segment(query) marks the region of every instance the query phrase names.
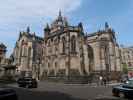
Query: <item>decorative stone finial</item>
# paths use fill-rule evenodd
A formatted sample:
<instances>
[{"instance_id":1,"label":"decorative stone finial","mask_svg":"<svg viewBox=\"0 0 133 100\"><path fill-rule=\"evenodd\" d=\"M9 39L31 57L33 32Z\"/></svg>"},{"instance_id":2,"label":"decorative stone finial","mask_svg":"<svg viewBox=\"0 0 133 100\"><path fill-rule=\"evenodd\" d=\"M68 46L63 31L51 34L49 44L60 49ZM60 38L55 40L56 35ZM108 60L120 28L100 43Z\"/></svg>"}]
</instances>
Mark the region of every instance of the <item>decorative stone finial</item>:
<instances>
[{"instance_id":1,"label":"decorative stone finial","mask_svg":"<svg viewBox=\"0 0 133 100\"><path fill-rule=\"evenodd\" d=\"M27 33L30 33L30 27L28 25L27 29Z\"/></svg>"},{"instance_id":2,"label":"decorative stone finial","mask_svg":"<svg viewBox=\"0 0 133 100\"><path fill-rule=\"evenodd\" d=\"M49 26L48 22L46 25L46 29L50 29Z\"/></svg>"},{"instance_id":3,"label":"decorative stone finial","mask_svg":"<svg viewBox=\"0 0 133 100\"><path fill-rule=\"evenodd\" d=\"M45 35L47 36L50 32L50 28L48 23L47 23L45 28L44 29Z\"/></svg>"},{"instance_id":4,"label":"decorative stone finial","mask_svg":"<svg viewBox=\"0 0 133 100\"><path fill-rule=\"evenodd\" d=\"M61 11L60 9L59 11L59 17L61 17L62 16Z\"/></svg>"},{"instance_id":5,"label":"decorative stone finial","mask_svg":"<svg viewBox=\"0 0 133 100\"><path fill-rule=\"evenodd\" d=\"M81 30L82 32L83 30L83 25L81 21L78 25L78 26Z\"/></svg>"},{"instance_id":6,"label":"decorative stone finial","mask_svg":"<svg viewBox=\"0 0 133 100\"><path fill-rule=\"evenodd\" d=\"M109 27L108 23L106 21L105 23L105 29L108 29Z\"/></svg>"}]
</instances>

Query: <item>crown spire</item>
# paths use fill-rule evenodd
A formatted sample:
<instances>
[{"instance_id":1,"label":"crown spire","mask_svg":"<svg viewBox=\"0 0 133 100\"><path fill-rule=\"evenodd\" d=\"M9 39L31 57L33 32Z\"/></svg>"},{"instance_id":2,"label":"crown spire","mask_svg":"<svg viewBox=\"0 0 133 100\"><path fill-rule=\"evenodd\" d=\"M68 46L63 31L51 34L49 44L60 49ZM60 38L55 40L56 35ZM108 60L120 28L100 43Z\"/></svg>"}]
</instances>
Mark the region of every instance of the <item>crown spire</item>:
<instances>
[{"instance_id":1,"label":"crown spire","mask_svg":"<svg viewBox=\"0 0 133 100\"><path fill-rule=\"evenodd\" d=\"M62 15L61 10L59 10L59 15L61 18Z\"/></svg>"},{"instance_id":2,"label":"crown spire","mask_svg":"<svg viewBox=\"0 0 133 100\"><path fill-rule=\"evenodd\" d=\"M44 27L44 31L49 33L50 29L49 24L47 22L45 29Z\"/></svg>"},{"instance_id":3,"label":"crown spire","mask_svg":"<svg viewBox=\"0 0 133 100\"><path fill-rule=\"evenodd\" d=\"M105 22L105 29L108 29L109 27L108 22Z\"/></svg>"},{"instance_id":4,"label":"crown spire","mask_svg":"<svg viewBox=\"0 0 133 100\"><path fill-rule=\"evenodd\" d=\"M48 30L49 28L49 24L47 22L46 27Z\"/></svg>"},{"instance_id":5,"label":"crown spire","mask_svg":"<svg viewBox=\"0 0 133 100\"><path fill-rule=\"evenodd\" d=\"M30 31L30 27L28 25L27 29L27 33L31 32Z\"/></svg>"}]
</instances>

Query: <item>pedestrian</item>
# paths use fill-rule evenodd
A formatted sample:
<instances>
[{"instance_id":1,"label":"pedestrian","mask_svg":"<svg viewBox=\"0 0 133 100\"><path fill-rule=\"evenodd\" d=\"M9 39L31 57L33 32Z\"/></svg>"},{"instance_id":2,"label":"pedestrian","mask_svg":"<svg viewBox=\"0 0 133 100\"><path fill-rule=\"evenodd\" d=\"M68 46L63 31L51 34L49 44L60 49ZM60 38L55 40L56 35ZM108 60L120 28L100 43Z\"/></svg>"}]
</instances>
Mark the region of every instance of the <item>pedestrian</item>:
<instances>
[{"instance_id":1,"label":"pedestrian","mask_svg":"<svg viewBox=\"0 0 133 100\"><path fill-rule=\"evenodd\" d=\"M103 85L103 77L101 76L99 76L99 80L101 85Z\"/></svg>"},{"instance_id":2,"label":"pedestrian","mask_svg":"<svg viewBox=\"0 0 133 100\"><path fill-rule=\"evenodd\" d=\"M107 82L106 78L103 78L104 87L105 85L106 87Z\"/></svg>"}]
</instances>

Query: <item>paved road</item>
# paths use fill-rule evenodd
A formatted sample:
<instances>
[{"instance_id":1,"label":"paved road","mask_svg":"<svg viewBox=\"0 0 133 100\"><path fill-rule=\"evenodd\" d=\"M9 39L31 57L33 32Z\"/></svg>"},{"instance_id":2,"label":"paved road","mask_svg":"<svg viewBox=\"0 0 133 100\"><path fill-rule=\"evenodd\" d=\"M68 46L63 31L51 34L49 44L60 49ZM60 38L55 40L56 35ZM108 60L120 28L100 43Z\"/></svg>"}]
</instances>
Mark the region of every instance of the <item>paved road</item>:
<instances>
[{"instance_id":1,"label":"paved road","mask_svg":"<svg viewBox=\"0 0 133 100\"><path fill-rule=\"evenodd\" d=\"M97 99L98 100L123 100L120 98L116 98L112 97L111 90L112 90L112 86L97 86L99 87L95 86L83 85L77 85L79 84L75 85L67 84L55 83L43 82L39 82L39 87L35 89L30 89L18 88L16 84L14 84L8 85L14 88L16 90L19 97L19 100L31 100L29 99L34 100L94 100L97 98L103 98L103 97L107 99Z\"/></svg>"}]
</instances>

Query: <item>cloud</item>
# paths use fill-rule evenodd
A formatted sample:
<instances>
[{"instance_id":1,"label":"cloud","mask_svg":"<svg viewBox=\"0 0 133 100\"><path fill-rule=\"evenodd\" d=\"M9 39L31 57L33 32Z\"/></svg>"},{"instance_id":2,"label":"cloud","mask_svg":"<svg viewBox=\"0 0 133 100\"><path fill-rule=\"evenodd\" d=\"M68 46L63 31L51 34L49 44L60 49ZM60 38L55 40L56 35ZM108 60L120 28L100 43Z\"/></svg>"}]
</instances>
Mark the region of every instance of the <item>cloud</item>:
<instances>
[{"instance_id":1,"label":"cloud","mask_svg":"<svg viewBox=\"0 0 133 100\"><path fill-rule=\"evenodd\" d=\"M72 11L77 9L80 5L81 4L81 0L48 0L1 0L0 3L0 13L1 11L0 20L0 36L5 30L5 33L8 33L8 31L12 31L17 30L22 28L26 25L30 25L32 26L34 24L38 24L43 23L40 21L46 22L44 23L49 22L49 18L50 19L56 18L54 17L57 16L60 9L63 13L68 13Z\"/></svg>"},{"instance_id":2,"label":"cloud","mask_svg":"<svg viewBox=\"0 0 133 100\"><path fill-rule=\"evenodd\" d=\"M24 30L27 25L29 25L34 28L33 29L36 33L36 31L39 32L37 28L40 28L41 25L45 25L45 23L54 18L58 15L59 10L61 10L63 13L64 14L71 12L77 9L81 4L81 0L0 0L0 13L1 11L0 18L0 42L6 42L10 49L11 51L11 47L12 47L16 44L14 44L17 39L18 35L20 30ZM39 34L44 34L42 33L41 33ZM43 30L43 27L42 28Z\"/></svg>"},{"instance_id":3,"label":"cloud","mask_svg":"<svg viewBox=\"0 0 133 100\"><path fill-rule=\"evenodd\" d=\"M60 9L64 12L69 12L74 10L80 5L81 1L82 0L2 0L4 1L0 1L0 9L1 15L0 19L1 18L0 22L4 22L6 18L7 23L8 22L13 21L11 20L12 18L14 22L15 19L21 19L29 17L34 18L42 16L47 17L54 17Z\"/></svg>"}]
</instances>

